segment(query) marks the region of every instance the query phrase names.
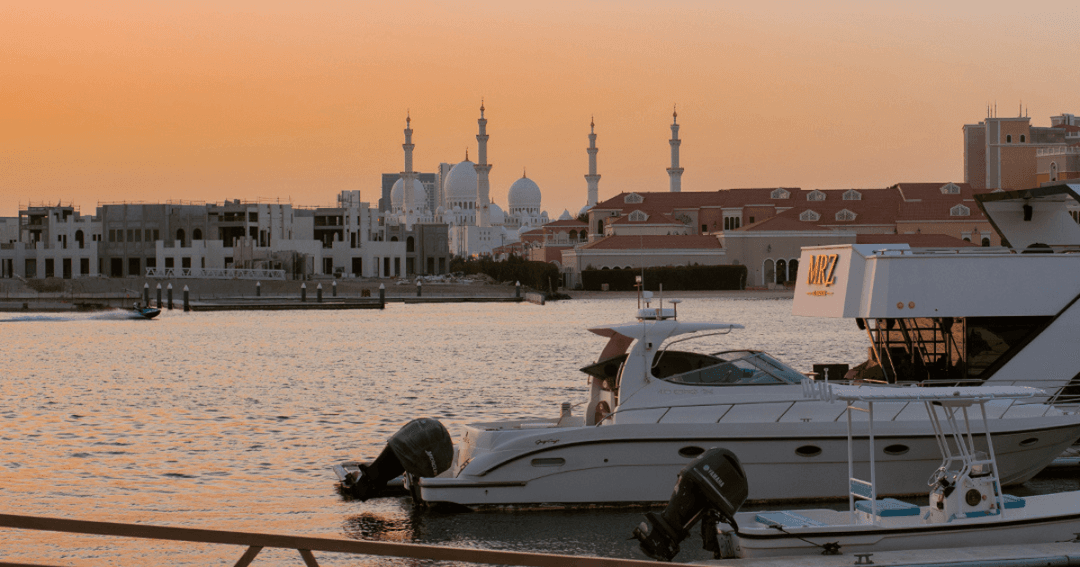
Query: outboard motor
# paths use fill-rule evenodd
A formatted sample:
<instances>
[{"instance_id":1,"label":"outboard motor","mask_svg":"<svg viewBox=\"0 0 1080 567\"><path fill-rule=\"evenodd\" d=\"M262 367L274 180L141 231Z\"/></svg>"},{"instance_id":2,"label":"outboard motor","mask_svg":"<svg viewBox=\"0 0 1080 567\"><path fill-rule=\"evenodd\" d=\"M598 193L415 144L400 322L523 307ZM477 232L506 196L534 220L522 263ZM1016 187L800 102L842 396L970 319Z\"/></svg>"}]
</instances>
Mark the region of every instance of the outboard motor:
<instances>
[{"instance_id":1,"label":"outboard motor","mask_svg":"<svg viewBox=\"0 0 1080 567\"><path fill-rule=\"evenodd\" d=\"M688 536L690 528L704 516L702 527L706 549L716 552L717 544L716 530L718 521L723 520L737 530L734 515L745 501L748 494L748 486L746 476L735 454L726 449L714 448L703 454L680 471L673 495L664 511L660 515L650 512L645 515L645 519L633 533L633 537L640 541L640 549L651 558L668 562L679 553L679 543Z\"/></svg>"},{"instance_id":2,"label":"outboard motor","mask_svg":"<svg viewBox=\"0 0 1080 567\"><path fill-rule=\"evenodd\" d=\"M386 447L371 464L358 464L355 471L343 475L341 485L344 492L363 501L380 495L386 487L387 482L405 472L416 477L434 477L448 469L453 461L453 446L449 432L438 420L427 418L411 420L389 439Z\"/></svg>"}]
</instances>

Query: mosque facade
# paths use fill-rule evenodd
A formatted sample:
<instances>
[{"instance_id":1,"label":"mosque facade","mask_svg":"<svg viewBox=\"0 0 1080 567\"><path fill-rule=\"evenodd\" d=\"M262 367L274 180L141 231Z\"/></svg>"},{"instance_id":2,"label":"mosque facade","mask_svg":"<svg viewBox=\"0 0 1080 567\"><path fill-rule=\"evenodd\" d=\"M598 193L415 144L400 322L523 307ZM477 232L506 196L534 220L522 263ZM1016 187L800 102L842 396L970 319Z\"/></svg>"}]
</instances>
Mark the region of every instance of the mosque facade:
<instances>
[{"instance_id":1,"label":"mosque facade","mask_svg":"<svg viewBox=\"0 0 1080 567\"><path fill-rule=\"evenodd\" d=\"M391 187L386 217L389 224L405 226L406 230L417 224L447 224L449 251L452 256L472 257L492 255L496 248L521 241L520 235L548 223L550 219L542 204L542 193L539 186L524 174L508 188L505 210L491 200L489 175L493 165L487 162L487 145L489 139L485 109L482 103L478 120L477 147L477 162L472 162L466 152L465 160L455 164L440 163L433 194L429 193L419 174L412 170L413 151L411 118L407 117L405 135L405 169Z\"/></svg>"}]
</instances>

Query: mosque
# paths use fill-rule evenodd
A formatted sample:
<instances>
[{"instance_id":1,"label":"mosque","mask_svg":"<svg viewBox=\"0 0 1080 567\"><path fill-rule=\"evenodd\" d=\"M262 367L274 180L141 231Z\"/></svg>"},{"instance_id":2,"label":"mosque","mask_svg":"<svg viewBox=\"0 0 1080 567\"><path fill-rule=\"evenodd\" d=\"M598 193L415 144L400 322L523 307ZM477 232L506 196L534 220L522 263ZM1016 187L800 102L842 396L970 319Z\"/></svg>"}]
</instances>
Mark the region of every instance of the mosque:
<instances>
[{"instance_id":1,"label":"mosque","mask_svg":"<svg viewBox=\"0 0 1080 567\"><path fill-rule=\"evenodd\" d=\"M390 224L404 225L407 231L415 224L444 224L448 226L448 242L451 255L466 256L491 255L495 248L520 241L520 235L548 223L551 219L542 206L542 194L538 185L524 174L508 188L506 211L490 200L489 174L493 164L487 163L487 145L489 137L486 132L487 120L484 116L485 109L482 103L478 123L478 143L477 162L470 161L467 152L464 161L453 165L441 163L436 183L426 187L419 179L420 174L412 170L412 154L414 147L412 140L411 118L407 116L405 134L405 169L390 190L390 207L385 216Z\"/></svg>"}]
</instances>

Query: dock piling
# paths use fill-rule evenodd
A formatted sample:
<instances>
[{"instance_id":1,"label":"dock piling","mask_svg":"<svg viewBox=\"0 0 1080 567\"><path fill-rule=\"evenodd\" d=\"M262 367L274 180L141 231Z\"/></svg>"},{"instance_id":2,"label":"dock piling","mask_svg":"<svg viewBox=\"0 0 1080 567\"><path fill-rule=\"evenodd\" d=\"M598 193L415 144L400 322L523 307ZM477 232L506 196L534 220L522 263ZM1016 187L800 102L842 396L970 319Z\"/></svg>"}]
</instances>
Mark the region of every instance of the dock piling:
<instances>
[{"instance_id":1,"label":"dock piling","mask_svg":"<svg viewBox=\"0 0 1080 567\"><path fill-rule=\"evenodd\" d=\"M160 309L162 308L162 288L159 282L156 287L156 296L157 308Z\"/></svg>"},{"instance_id":2,"label":"dock piling","mask_svg":"<svg viewBox=\"0 0 1080 567\"><path fill-rule=\"evenodd\" d=\"M385 285L380 283L379 290L379 303L380 309L385 309L386 300L385 297Z\"/></svg>"},{"instance_id":3,"label":"dock piling","mask_svg":"<svg viewBox=\"0 0 1080 567\"><path fill-rule=\"evenodd\" d=\"M323 301L323 291L321 283L319 283L316 290L317 294L317 302L320 303Z\"/></svg>"},{"instance_id":4,"label":"dock piling","mask_svg":"<svg viewBox=\"0 0 1080 567\"><path fill-rule=\"evenodd\" d=\"M170 282L167 287L167 307L170 311L174 308L173 301L173 286Z\"/></svg>"},{"instance_id":5,"label":"dock piling","mask_svg":"<svg viewBox=\"0 0 1080 567\"><path fill-rule=\"evenodd\" d=\"M417 290L416 296L421 298L422 294L422 281L418 279L416 283L417 288L416 292Z\"/></svg>"},{"instance_id":6,"label":"dock piling","mask_svg":"<svg viewBox=\"0 0 1080 567\"><path fill-rule=\"evenodd\" d=\"M143 305L146 307L150 307L149 282L144 283L143 294Z\"/></svg>"},{"instance_id":7,"label":"dock piling","mask_svg":"<svg viewBox=\"0 0 1080 567\"><path fill-rule=\"evenodd\" d=\"M337 297L338 295L338 291L337 282L335 279L332 283L332 297Z\"/></svg>"},{"instance_id":8,"label":"dock piling","mask_svg":"<svg viewBox=\"0 0 1080 567\"><path fill-rule=\"evenodd\" d=\"M185 284L183 291L183 312L190 312L189 292L189 288Z\"/></svg>"},{"instance_id":9,"label":"dock piling","mask_svg":"<svg viewBox=\"0 0 1080 567\"><path fill-rule=\"evenodd\" d=\"M521 285L520 281L516 281L515 284L515 298L521 298Z\"/></svg>"},{"instance_id":10,"label":"dock piling","mask_svg":"<svg viewBox=\"0 0 1080 567\"><path fill-rule=\"evenodd\" d=\"M301 296L300 298L301 302L306 302L306 298L307 294L306 289L306 283L302 283L301 286Z\"/></svg>"},{"instance_id":11,"label":"dock piling","mask_svg":"<svg viewBox=\"0 0 1080 567\"><path fill-rule=\"evenodd\" d=\"M256 297L261 297L261 282L256 281Z\"/></svg>"}]
</instances>

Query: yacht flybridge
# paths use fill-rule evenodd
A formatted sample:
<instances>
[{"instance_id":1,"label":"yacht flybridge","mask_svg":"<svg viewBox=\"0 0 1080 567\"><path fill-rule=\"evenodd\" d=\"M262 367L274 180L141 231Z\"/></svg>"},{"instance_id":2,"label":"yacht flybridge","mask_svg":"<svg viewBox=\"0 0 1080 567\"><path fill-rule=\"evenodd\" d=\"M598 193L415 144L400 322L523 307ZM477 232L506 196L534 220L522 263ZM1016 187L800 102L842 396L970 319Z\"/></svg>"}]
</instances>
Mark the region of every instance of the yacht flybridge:
<instances>
[{"instance_id":1,"label":"yacht flybridge","mask_svg":"<svg viewBox=\"0 0 1080 567\"><path fill-rule=\"evenodd\" d=\"M912 249L905 245L847 245L804 248L799 266L805 267L797 282L792 312L797 315L854 318L867 332L872 344L870 360L860 368L858 378L905 382L1035 386L1046 391L1055 403L1072 402L1070 382L1080 382L1080 356L1076 355L1076 338L1080 333L1080 227L1076 220L1080 206L1080 184L1070 184L976 195L975 200L1009 248Z\"/></svg>"}]
</instances>

